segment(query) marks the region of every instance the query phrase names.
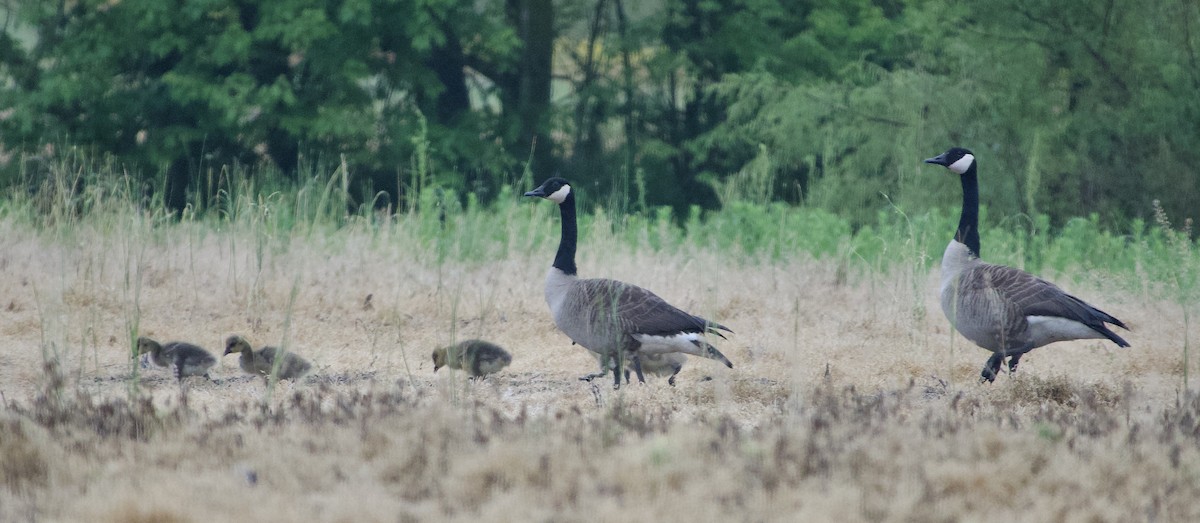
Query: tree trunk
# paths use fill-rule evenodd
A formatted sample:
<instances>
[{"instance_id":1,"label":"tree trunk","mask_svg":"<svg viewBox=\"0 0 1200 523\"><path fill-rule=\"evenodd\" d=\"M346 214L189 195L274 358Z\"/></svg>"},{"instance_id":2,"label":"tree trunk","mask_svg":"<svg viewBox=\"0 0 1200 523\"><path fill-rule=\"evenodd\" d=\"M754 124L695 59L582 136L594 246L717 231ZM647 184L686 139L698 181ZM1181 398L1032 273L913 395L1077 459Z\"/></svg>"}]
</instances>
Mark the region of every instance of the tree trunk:
<instances>
[{"instance_id":1,"label":"tree trunk","mask_svg":"<svg viewBox=\"0 0 1200 523\"><path fill-rule=\"evenodd\" d=\"M164 191L164 205L168 211L172 211L178 217L186 207L188 203L187 198L188 188L191 182L191 176L193 168L189 159L184 155L180 155L173 160L167 170Z\"/></svg>"},{"instance_id":2,"label":"tree trunk","mask_svg":"<svg viewBox=\"0 0 1200 523\"><path fill-rule=\"evenodd\" d=\"M625 164L625 171L622 178L623 183L620 189L628 195L629 182L635 175L635 163L637 150L636 131L637 127L635 105L635 91L630 53L631 44L628 34L628 21L622 0L615 0L615 6L622 61L624 102L623 112L626 147L624 156ZM644 202L645 194L639 194L639 201Z\"/></svg>"},{"instance_id":3,"label":"tree trunk","mask_svg":"<svg viewBox=\"0 0 1200 523\"><path fill-rule=\"evenodd\" d=\"M509 0L509 16L523 44L520 61L518 65L517 92L517 107L519 123L518 147L531 152L532 163L531 169L537 179L541 179L549 176L554 172L553 147L546 132L550 95L554 32L553 2L549 0Z\"/></svg>"},{"instance_id":4,"label":"tree trunk","mask_svg":"<svg viewBox=\"0 0 1200 523\"><path fill-rule=\"evenodd\" d=\"M426 65L433 70L443 88L436 98L435 122L449 126L462 114L470 110L469 92L466 84L465 69L466 62L465 55L458 36L450 23L439 21L446 39L444 44L435 47Z\"/></svg>"}]
</instances>

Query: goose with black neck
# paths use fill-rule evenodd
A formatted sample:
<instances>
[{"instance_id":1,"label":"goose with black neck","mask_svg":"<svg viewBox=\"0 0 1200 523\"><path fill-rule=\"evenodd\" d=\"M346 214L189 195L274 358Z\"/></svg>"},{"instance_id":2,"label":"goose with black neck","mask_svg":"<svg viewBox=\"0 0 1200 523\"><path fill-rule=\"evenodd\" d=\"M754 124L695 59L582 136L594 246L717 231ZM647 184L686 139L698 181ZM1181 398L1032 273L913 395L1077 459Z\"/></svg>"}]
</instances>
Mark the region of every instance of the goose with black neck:
<instances>
[{"instance_id":1,"label":"goose with black neck","mask_svg":"<svg viewBox=\"0 0 1200 523\"><path fill-rule=\"evenodd\" d=\"M1014 372L1022 356L1035 348L1059 341L1083 339L1107 339L1123 348L1130 344L1107 327L1108 323L1127 330L1126 324L1113 316L1064 291L1055 285L1016 268L987 263L980 259L979 206L977 161L973 153L965 148L955 147L923 162L943 166L960 177L962 189L962 210L957 228L944 253L941 266L940 300L943 312L958 332L979 346L992 352L981 373L982 381L993 382L1006 358L1010 372Z\"/></svg>"},{"instance_id":2,"label":"goose with black neck","mask_svg":"<svg viewBox=\"0 0 1200 523\"><path fill-rule=\"evenodd\" d=\"M524 196L545 198L559 205L561 221L561 237L554 261L545 279L545 296L556 326L574 342L597 354L601 360L601 376L611 371L614 377L614 388L620 387L620 372L627 358L641 382L645 382L639 358L644 355L683 353L716 360L731 368L733 363L703 338L710 333L724 338L720 331L733 332L723 325L680 310L650 291L634 285L611 279L582 279L578 276L575 259L578 236L575 195L571 185L564 178L552 177ZM593 379L597 374L590 374L582 379Z\"/></svg>"}]
</instances>

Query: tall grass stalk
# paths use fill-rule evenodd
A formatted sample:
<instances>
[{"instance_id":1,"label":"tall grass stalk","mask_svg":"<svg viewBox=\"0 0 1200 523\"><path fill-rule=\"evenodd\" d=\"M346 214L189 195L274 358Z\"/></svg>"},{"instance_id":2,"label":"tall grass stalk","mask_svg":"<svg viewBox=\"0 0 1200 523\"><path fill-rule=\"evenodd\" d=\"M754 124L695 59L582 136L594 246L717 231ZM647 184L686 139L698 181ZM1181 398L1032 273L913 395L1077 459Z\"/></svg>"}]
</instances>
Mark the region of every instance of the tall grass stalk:
<instances>
[{"instance_id":1,"label":"tall grass stalk","mask_svg":"<svg viewBox=\"0 0 1200 523\"><path fill-rule=\"evenodd\" d=\"M409 383L414 393L418 392L417 382L411 365L408 356L408 351L406 350L402 316L397 310L394 316L394 322L396 326L396 350L399 352L402 364Z\"/></svg>"},{"instance_id":2,"label":"tall grass stalk","mask_svg":"<svg viewBox=\"0 0 1200 523\"><path fill-rule=\"evenodd\" d=\"M139 393L140 369L137 339L140 335L141 315L141 302L147 246L146 238L141 234L144 217L140 214L130 215L129 228L125 235L124 256L124 272L122 283L123 303L125 303L125 325L129 338L131 373L128 382L128 391L131 397L135 396Z\"/></svg>"},{"instance_id":3,"label":"tall grass stalk","mask_svg":"<svg viewBox=\"0 0 1200 523\"><path fill-rule=\"evenodd\" d=\"M900 219L903 226L903 242L900 246L901 267L904 272L903 278L907 280L910 297L909 311L914 325L922 325L927 315L924 297L928 291L924 287L925 277L929 271L930 256L921 249L921 241L917 236L917 231L909 217L888 195L882 194L892 210ZM919 346L923 347L927 346L927 338L923 329L909 329L909 337L919 337Z\"/></svg>"},{"instance_id":4,"label":"tall grass stalk","mask_svg":"<svg viewBox=\"0 0 1200 523\"><path fill-rule=\"evenodd\" d=\"M1190 219L1186 220L1182 228L1174 228L1158 200L1153 200L1153 206L1156 223L1165 237L1173 255L1159 260L1162 271L1166 273L1166 278L1171 286L1169 293L1180 309L1183 323L1183 334L1181 354L1182 364L1182 388L1190 394L1190 322L1191 310L1200 299L1200 265L1195 255L1195 246L1191 240L1192 226Z\"/></svg>"},{"instance_id":5,"label":"tall grass stalk","mask_svg":"<svg viewBox=\"0 0 1200 523\"><path fill-rule=\"evenodd\" d=\"M448 330L448 338L445 345L451 345L457 342L459 338L458 326L459 322L460 308L461 286L452 293L450 300L450 309L448 317L450 324ZM452 383L450 401L454 404L458 405L461 399L460 394L460 386L457 379L458 375L455 369L448 365L445 369L450 375ZM464 368L462 373L464 377L470 376ZM448 360L453 355L448 353ZM459 356L461 358L464 353L460 353Z\"/></svg>"},{"instance_id":6,"label":"tall grass stalk","mask_svg":"<svg viewBox=\"0 0 1200 523\"><path fill-rule=\"evenodd\" d=\"M291 338L292 322L294 315L295 302L299 294L300 284L300 276L296 275L293 280L283 320L281 341L273 363L271 371L268 377L264 401L269 404L275 388L279 379L279 373L291 348Z\"/></svg>"},{"instance_id":7,"label":"tall grass stalk","mask_svg":"<svg viewBox=\"0 0 1200 523\"><path fill-rule=\"evenodd\" d=\"M428 138L427 120L421 111L414 109L419 125L419 132L410 138L414 148L412 161L411 178L407 192L409 196L408 209L410 216L418 211L420 196L426 185L430 172L430 156L429 152L431 144Z\"/></svg>"}]
</instances>

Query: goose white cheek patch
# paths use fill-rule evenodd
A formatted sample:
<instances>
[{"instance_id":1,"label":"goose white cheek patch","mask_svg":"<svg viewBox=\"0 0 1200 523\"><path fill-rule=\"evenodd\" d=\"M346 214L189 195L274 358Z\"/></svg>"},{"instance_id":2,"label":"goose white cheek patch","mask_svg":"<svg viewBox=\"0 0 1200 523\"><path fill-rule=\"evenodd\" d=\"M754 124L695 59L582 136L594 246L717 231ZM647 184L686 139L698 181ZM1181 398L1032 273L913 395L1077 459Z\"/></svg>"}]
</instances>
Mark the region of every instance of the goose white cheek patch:
<instances>
[{"instance_id":1,"label":"goose white cheek patch","mask_svg":"<svg viewBox=\"0 0 1200 523\"><path fill-rule=\"evenodd\" d=\"M974 156L971 154L965 154L964 156L947 167L955 173L960 175L966 172L974 162Z\"/></svg>"},{"instance_id":2,"label":"goose white cheek patch","mask_svg":"<svg viewBox=\"0 0 1200 523\"><path fill-rule=\"evenodd\" d=\"M568 185L563 185L560 189L551 194L545 198L559 204L561 204L567 198L572 188Z\"/></svg>"}]
</instances>

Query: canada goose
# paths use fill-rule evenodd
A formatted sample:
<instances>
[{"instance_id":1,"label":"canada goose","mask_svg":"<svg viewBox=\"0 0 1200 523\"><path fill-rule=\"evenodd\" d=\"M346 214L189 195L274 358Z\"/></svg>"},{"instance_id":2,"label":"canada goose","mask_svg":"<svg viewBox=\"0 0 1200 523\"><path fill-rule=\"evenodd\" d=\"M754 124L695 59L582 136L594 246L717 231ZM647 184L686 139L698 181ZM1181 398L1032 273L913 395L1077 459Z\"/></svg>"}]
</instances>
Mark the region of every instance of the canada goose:
<instances>
[{"instance_id":1,"label":"canada goose","mask_svg":"<svg viewBox=\"0 0 1200 523\"><path fill-rule=\"evenodd\" d=\"M242 337L237 335L227 337L225 355L240 351L239 362L240 367L245 373L261 376L266 380L275 368L278 351L277 348L268 346L257 350L252 349L250 343ZM307 374L311 368L311 364L301 357L289 351L283 354L283 360L278 362L278 379L284 379L295 380Z\"/></svg>"},{"instance_id":2,"label":"canada goose","mask_svg":"<svg viewBox=\"0 0 1200 523\"><path fill-rule=\"evenodd\" d=\"M671 353L641 354L639 359L644 374L659 376L669 376L668 381L669 385L675 386L676 376L682 369L687 360L686 354L677 352ZM608 367L602 367L600 372L589 376L593 378L605 376L615 363L613 360ZM629 384L632 361L627 360L624 372L625 382ZM595 352L591 353L603 364L603 357Z\"/></svg>"},{"instance_id":3,"label":"canada goose","mask_svg":"<svg viewBox=\"0 0 1200 523\"><path fill-rule=\"evenodd\" d=\"M206 350L194 344L183 342L169 342L164 345L148 337L138 337L137 342L139 355L148 354L152 362L161 367L172 367L177 381L187 376L201 376L211 379L208 375L208 369L217 363L217 358Z\"/></svg>"},{"instance_id":4,"label":"canada goose","mask_svg":"<svg viewBox=\"0 0 1200 523\"><path fill-rule=\"evenodd\" d=\"M454 369L466 369L472 377L481 377L499 371L511 363L512 357L506 350L495 344L483 340L474 339L463 341L451 346L438 348L433 351L432 358L434 365L434 373L444 365Z\"/></svg>"},{"instance_id":5,"label":"canada goose","mask_svg":"<svg viewBox=\"0 0 1200 523\"><path fill-rule=\"evenodd\" d=\"M731 332L727 327L680 310L645 288L610 279L579 279L575 259L577 232L575 195L566 179L553 177L524 195L543 198L558 203L561 217L561 238L555 259L546 277L545 296L557 327L574 342L600 355L603 369L613 369L614 387L619 387L621 362L629 356L640 382L644 382L640 356L678 352L717 360L732 368L732 363L719 351L704 340L703 335L710 332L724 338L718 329ZM619 363L611 367L606 363L615 358Z\"/></svg>"},{"instance_id":6,"label":"canada goose","mask_svg":"<svg viewBox=\"0 0 1200 523\"><path fill-rule=\"evenodd\" d=\"M1106 323L1128 329L1120 320L1065 292L1055 285L1016 268L986 263L980 259L980 239L978 231L978 188L976 159L969 150L955 147L938 156L924 160L925 163L941 165L960 176L963 193L961 217L954 237L948 244L942 260L940 295L942 309L951 323L964 337L993 353L982 370L981 378L993 382L1006 356L1011 358L1008 363L1010 372L1015 371L1021 357L1030 350L1058 341L1107 338L1121 347L1130 347L1127 342L1108 328Z\"/></svg>"}]
</instances>

